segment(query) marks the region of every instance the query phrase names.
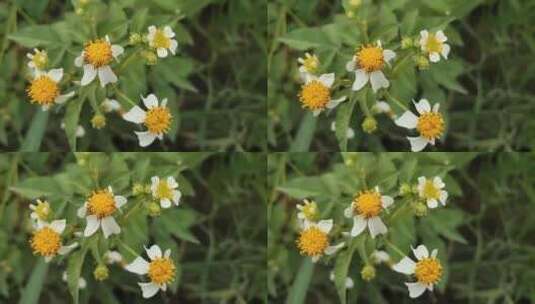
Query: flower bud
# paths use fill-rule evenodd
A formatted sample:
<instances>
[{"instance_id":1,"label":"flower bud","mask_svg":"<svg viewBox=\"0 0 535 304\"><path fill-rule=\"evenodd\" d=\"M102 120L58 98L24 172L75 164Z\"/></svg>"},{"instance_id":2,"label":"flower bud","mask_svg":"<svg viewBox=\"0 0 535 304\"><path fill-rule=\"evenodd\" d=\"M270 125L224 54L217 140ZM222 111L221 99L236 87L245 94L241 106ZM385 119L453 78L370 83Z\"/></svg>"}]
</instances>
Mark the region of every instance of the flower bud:
<instances>
[{"instance_id":1,"label":"flower bud","mask_svg":"<svg viewBox=\"0 0 535 304\"><path fill-rule=\"evenodd\" d=\"M408 37L403 37L401 41L401 48L403 49L407 49L412 47L413 45L414 47L414 42L412 38Z\"/></svg>"},{"instance_id":2,"label":"flower bud","mask_svg":"<svg viewBox=\"0 0 535 304\"><path fill-rule=\"evenodd\" d=\"M143 185L139 183L135 183L132 190L134 196L137 196L144 193L145 191L144 187Z\"/></svg>"},{"instance_id":3,"label":"flower bud","mask_svg":"<svg viewBox=\"0 0 535 304\"><path fill-rule=\"evenodd\" d=\"M400 188L400 193L403 197L404 196L408 195L412 193L412 189L411 185L407 183L403 183Z\"/></svg>"},{"instance_id":4,"label":"flower bud","mask_svg":"<svg viewBox=\"0 0 535 304\"><path fill-rule=\"evenodd\" d=\"M151 51L143 51L141 54L141 56L145 59L146 63L146 64L150 65L154 65L156 64L158 59L155 53Z\"/></svg>"},{"instance_id":5,"label":"flower bud","mask_svg":"<svg viewBox=\"0 0 535 304\"><path fill-rule=\"evenodd\" d=\"M361 271L361 276L364 281L368 281L368 282L374 279L376 275L376 271L375 267L369 264L368 264L364 266Z\"/></svg>"},{"instance_id":6,"label":"flower bud","mask_svg":"<svg viewBox=\"0 0 535 304\"><path fill-rule=\"evenodd\" d=\"M349 4L354 7L358 7L362 4L362 0L349 0Z\"/></svg>"},{"instance_id":7,"label":"flower bud","mask_svg":"<svg viewBox=\"0 0 535 304\"><path fill-rule=\"evenodd\" d=\"M93 273L95 280L99 281L103 281L107 279L109 276L109 271L107 267L105 265L101 264L95 268L95 269Z\"/></svg>"},{"instance_id":8,"label":"flower bud","mask_svg":"<svg viewBox=\"0 0 535 304\"><path fill-rule=\"evenodd\" d=\"M377 122L373 117L369 116L370 117L366 117L362 124L362 127L363 131L370 134L376 131L377 127Z\"/></svg>"},{"instance_id":9,"label":"flower bud","mask_svg":"<svg viewBox=\"0 0 535 304\"><path fill-rule=\"evenodd\" d=\"M155 202L151 202L148 207L149 215L153 217L159 216L161 212L161 208L159 204Z\"/></svg>"},{"instance_id":10,"label":"flower bud","mask_svg":"<svg viewBox=\"0 0 535 304\"><path fill-rule=\"evenodd\" d=\"M92 123L93 128L98 129L102 129L106 124L106 119L104 115L98 113L96 114L95 114L91 120L91 125Z\"/></svg>"},{"instance_id":11,"label":"flower bud","mask_svg":"<svg viewBox=\"0 0 535 304\"><path fill-rule=\"evenodd\" d=\"M427 207L425 203L421 202L416 202L411 205L412 209L415 215L419 217L423 217L423 216L427 215L428 208Z\"/></svg>"},{"instance_id":12,"label":"flower bud","mask_svg":"<svg viewBox=\"0 0 535 304\"><path fill-rule=\"evenodd\" d=\"M129 42L131 45L135 45L143 42L143 37L138 33L132 33L129 37Z\"/></svg>"},{"instance_id":13,"label":"flower bud","mask_svg":"<svg viewBox=\"0 0 535 304\"><path fill-rule=\"evenodd\" d=\"M416 60L416 63L419 69L421 70L425 70L429 68L430 64L428 58L424 56L418 56Z\"/></svg>"}]
</instances>

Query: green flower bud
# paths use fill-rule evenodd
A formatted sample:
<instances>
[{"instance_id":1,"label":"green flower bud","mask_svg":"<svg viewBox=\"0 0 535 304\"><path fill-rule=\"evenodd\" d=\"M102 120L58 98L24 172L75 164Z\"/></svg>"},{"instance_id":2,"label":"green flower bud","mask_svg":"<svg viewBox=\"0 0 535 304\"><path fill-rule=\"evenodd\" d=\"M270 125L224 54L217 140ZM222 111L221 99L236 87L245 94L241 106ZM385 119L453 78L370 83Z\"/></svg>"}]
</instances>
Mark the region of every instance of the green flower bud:
<instances>
[{"instance_id":1,"label":"green flower bud","mask_svg":"<svg viewBox=\"0 0 535 304\"><path fill-rule=\"evenodd\" d=\"M133 45L135 45L143 42L143 37L138 33L132 33L129 37L129 43Z\"/></svg>"},{"instance_id":2,"label":"green flower bud","mask_svg":"<svg viewBox=\"0 0 535 304\"><path fill-rule=\"evenodd\" d=\"M161 208L159 204L155 202L151 202L148 207L149 215L153 217L159 216L161 213Z\"/></svg>"},{"instance_id":3,"label":"green flower bud","mask_svg":"<svg viewBox=\"0 0 535 304\"><path fill-rule=\"evenodd\" d=\"M412 189L411 185L407 183L403 183L400 188L400 193L403 197L404 196L408 195L412 193Z\"/></svg>"},{"instance_id":4,"label":"green flower bud","mask_svg":"<svg viewBox=\"0 0 535 304\"><path fill-rule=\"evenodd\" d=\"M425 70L429 68L430 64L428 58L424 56L418 56L416 60L416 63L419 69L421 70Z\"/></svg>"},{"instance_id":5,"label":"green flower bud","mask_svg":"<svg viewBox=\"0 0 535 304\"><path fill-rule=\"evenodd\" d=\"M361 271L361 276L364 281L368 281L368 282L374 279L376 275L376 271L375 267L369 264L368 264L364 266Z\"/></svg>"},{"instance_id":6,"label":"green flower bud","mask_svg":"<svg viewBox=\"0 0 535 304\"><path fill-rule=\"evenodd\" d=\"M416 202L412 204L412 210L416 216L421 217L427 215L428 209L426 204L422 202Z\"/></svg>"},{"instance_id":7,"label":"green flower bud","mask_svg":"<svg viewBox=\"0 0 535 304\"><path fill-rule=\"evenodd\" d=\"M362 128L364 131L365 132L370 134L376 131L377 127L377 122L373 117L369 116L370 117L366 117L362 124Z\"/></svg>"},{"instance_id":8,"label":"green flower bud","mask_svg":"<svg viewBox=\"0 0 535 304\"><path fill-rule=\"evenodd\" d=\"M93 273L95 280L99 281L103 281L107 279L109 276L109 271L107 267L105 265L101 264L95 268L95 269Z\"/></svg>"},{"instance_id":9,"label":"green flower bud","mask_svg":"<svg viewBox=\"0 0 535 304\"><path fill-rule=\"evenodd\" d=\"M106 124L106 117L103 115L98 113L96 114L95 114L91 120L91 125L92 123L93 128L98 129L102 129Z\"/></svg>"},{"instance_id":10,"label":"green flower bud","mask_svg":"<svg viewBox=\"0 0 535 304\"><path fill-rule=\"evenodd\" d=\"M141 56L145 59L146 63L146 64L150 65L154 65L156 64L158 59L155 53L151 51L143 51L141 54Z\"/></svg>"},{"instance_id":11,"label":"green flower bud","mask_svg":"<svg viewBox=\"0 0 535 304\"><path fill-rule=\"evenodd\" d=\"M132 190L134 196L137 196L144 193L145 191L145 189L143 185L139 183L135 183Z\"/></svg>"},{"instance_id":12,"label":"green flower bud","mask_svg":"<svg viewBox=\"0 0 535 304\"><path fill-rule=\"evenodd\" d=\"M414 47L414 42L412 38L408 37L403 37L401 43L401 48L403 49L407 49L412 47L413 45Z\"/></svg>"}]
</instances>

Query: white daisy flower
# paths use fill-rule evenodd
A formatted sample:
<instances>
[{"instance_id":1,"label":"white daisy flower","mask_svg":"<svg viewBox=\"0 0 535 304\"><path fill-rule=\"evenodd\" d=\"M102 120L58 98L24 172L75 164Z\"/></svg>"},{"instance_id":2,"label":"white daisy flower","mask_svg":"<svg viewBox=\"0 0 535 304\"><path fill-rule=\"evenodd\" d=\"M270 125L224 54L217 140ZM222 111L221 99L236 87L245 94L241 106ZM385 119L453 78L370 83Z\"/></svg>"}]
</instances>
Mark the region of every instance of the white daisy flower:
<instances>
[{"instance_id":1,"label":"white daisy flower","mask_svg":"<svg viewBox=\"0 0 535 304\"><path fill-rule=\"evenodd\" d=\"M391 268L396 271L408 275L414 275L417 281L413 283L409 282L405 283L409 290L409 296L412 298L416 298L423 294L426 289L433 292L433 286L442 278L442 266L440 262L436 257L438 252L436 248L433 250L430 258L428 250L424 245L420 245L416 249L412 249L417 259L416 263L410 257L405 257Z\"/></svg>"},{"instance_id":2,"label":"white daisy flower","mask_svg":"<svg viewBox=\"0 0 535 304\"><path fill-rule=\"evenodd\" d=\"M85 289L87 287L87 283L85 279L82 277L80 277L78 281L78 288L81 289ZM68 275L66 271L64 271L62 275L62 279L64 282L68 282Z\"/></svg>"},{"instance_id":3,"label":"white daisy flower","mask_svg":"<svg viewBox=\"0 0 535 304\"><path fill-rule=\"evenodd\" d=\"M123 196L115 196L110 185L107 189L95 191L90 195L88 199L81 208L79 208L77 213L80 218L86 217L87 224L83 236L88 237L92 235L101 227L105 238L107 238L113 234L118 234L121 232L121 228L117 223L113 216L123 205L127 203L127 199Z\"/></svg>"},{"instance_id":4,"label":"white daisy flower","mask_svg":"<svg viewBox=\"0 0 535 304\"><path fill-rule=\"evenodd\" d=\"M42 106L42 110L45 111L55 104L63 104L76 93L72 92L61 95L60 92L59 83L63 76L63 68L59 69L53 69L47 72L39 70L35 71L35 77L31 82L27 89L27 94L31 99L31 103L36 103Z\"/></svg>"},{"instance_id":5,"label":"white daisy flower","mask_svg":"<svg viewBox=\"0 0 535 304\"><path fill-rule=\"evenodd\" d=\"M317 116L326 109L333 109L346 99L346 95L337 99L331 99L331 88L335 80L335 73L330 73L328 74L323 74L318 77L311 75L307 75L305 83L302 87L299 95L299 99L302 104L302 107L313 111L314 116Z\"/></svg>"},{"instance_id":6,"label":"white daisy flower","mask_svg":"<svg viewBox=\"0 0 535 304\"><path fill-rule=\"evenodd\" d=\"M178 44L176 40L171 38L175 37L175 33L173 31L170 26L165 26L162 30L153 25L148 27L149 34L146 36L149 42L149 46L156 49L158 57L163 58L168 57L168 49L175 56Z\"/></svg>"},{"instance_id":7,"label":"white daisy flower","mask_svg":"<svg viewBox=\"0 0 535 304\"><path fill-rule=\"evenodd\" d=\"M348 127L346 131L346 135L347 139L351 139L354 138L355 134L354 130L352 128ZM336 121L332 121L331 125L330 127L331 131L336 132Z\"/></svg>"},{"instance_id":8,"label":"white daisy flower","mask_svg":"<svg viewBox=\"0 0 535 304\"><path fill-rule=\"evenodd\" d=\"M315 264L323 255L333 255L346 244L343 242L333 246L330 246L329 241L329 237L328 235L332 229L333 225L333 221L331 218L327 220L322 220L317 223L308 221L305 221L297 242L297 246L300 251L301 255L309 256Z\"/></svg>"},{"instance_id":9,"label":"white daisy flower","mask_svg":"<svg viewBox=\"0 0 535 304\"><path fill-rule=\"evenodd\" d=\"M296 207L298 210L297 216L298 220L298 225L301 229L302 228L304 227L304 223L305 221L316 222L319 216L319 212L316 201L310 201L306 199L304 199L302 204L297 204Z\"/></svg>"},{"instance_id":10,"label":"white daisy flower","mask_svg":"<svg viewBox=\"0 0 535 304\"><path fill-rule=\"evenodd\" d=\"M428 54L430 61L435 63L440 61L440 55L446 59L448 59L448 55L450 51L450 45L446 44L447 38L444 33L440 30L435 33L430 33L426 30L422 30L420 33L420 39L419 43L422 51Z\"/></svg>"},{"instance_id":11,"label":"white daisy flower","mask_svg":"<svg viewBox=\"0 0 535 304\"><path fill-rule=\"evenodd\" d=\"M27 65L30 69L31 71L34 76L36 72L44 70L48 63L48 56L46 51L42 51L36 48L33 49L34 53L27 53L26 56L30 59Z\"/></svg>"},{"instance_id":12,"label":"white daisy flower","mask_svg":"<svg viewBox=\"0 0 535 304\"><path fill-rule=\"evenodd\" d=\"M346 289L352 289L354 286L354 281L348 276L347 278L346 276L345 285ZM335 276L334 271L331 271L329 277L330 281L334 282L335 280Z\"/></svg>"},{"instance_id":13,"label":"white daisy flower","mask_svg":"<svg viewBox=\"0 0 535 304\"><path fill-rule=\"evenodd\" d=\"M353 218L353 227L350 233L351 237L355 237L360 234L368 227L370 233L373 239L380 234L387 234L387 228L381 219L380 215L383 210L385 210L395 202L391 196L381 195L378 186L373 190L360 191L355 197L349 207L345 209L344 214L347 218Z\"/></svg>"},{"instance_id":14,"label":"white daisy flower","mask_svg":"<svg viewBox=\"0 0 535 304\"><path fill-rule=\"evenodd\" d=\"M127 113L123 114L123 118L128 121L139 124L142 124L146 126L148 130L143 132L135 132L138 138L141 147L146 147L153 143L156 138L163 140L163 135L167 133L171 127L172 117L169 108L166 107L167 103L167 99L166 98L162 100L161 105L158 105L158 99L154 94L150 94L145 98L141 96L142 99L147 111L142 110L139 106L135 106L128 111Z\"/></svg>"},{"instance_id":15,"label":"white daisy flower","mask_svg":"<svg viewBox=\"0 0 535 304\"><path fill-rule=\"evenodd\" d=\"M170 257L171 252L169 248L166 250L163 256L160 248L158 245L154 245L149 248L145 248L150 261L147 261L143 258L139 256L131 263L124 268L129 271L141 275L147 275L151 282L144 283L142 282L138 283L142 290L143 298L149 298L155 295L159 290L166 291L167 285L174 280L176 269L174 263Z\"/></svg>"},{"instance_id":16,"label":"white daisy flower","mask_svg":"<svg viewBox=\"0 0 535 304\"><path fill-rule=\"evenodd\" d=\"M42 201L38 199L37 199L35 204L30 204L29 207L32 211L30 214L31 219L35 221L42 221L46 222L52 211L50 207L50 204L46 201Z\"/></svg>"},{"instance_id":17,"label":"white daisy flower","mask_svg":"<svg viewBox=\"0 0 535 304\"><path fill-rule=\"evenodd\" d=\"M177 206L179 205L182 194L177 188L179 186L174 177L170 176L165 179L161 179L157 176L153 176L151 179L151 188L152 196L159 201L162 208L170 208L173 202Z\"/></svg>"},{"instance_id":18,"label":"white daisy flower","mask_svg":"<svg viewBox=\"0 0 535 304\"><path fill-rule=\"evenodd\" d=\"M369 81L374 92L377 92L380 88L389 88L389 82L384 75L383 71L385 64L390 65L390 63L396 56L394 51L387 49L383 49L381 42L378 40L376 45L366 45L361 47L353 57L353 59L346 64L346 70L349 72L355 72L355 80L352 87L352 91L358 91L364 87Z\"/></svg>"},{"instance_id":19,"label":"white daisy flower","mask_svg":"<svg viewBox=\"0 0 535 304\"><path fill-rule=\"evenodd\" d=\"M78 243L72 243L71 245L63 246L61 235L65 229L66 225L66 219L62 219L60 220L55 220L50 223L42 221L37 221L35 228L36 228L33 232L30 240L30 244L34 254L42 256L45 258L45 262L51 262L52 258L59 254L62 255L66 255L72 251L73 249L77 247Z\"/></svg>"},{"instance_id":20,"label":"white daisy flower","mask_svg":"<svg viewBox=\"0 0 535 304\"><path fill-rule=\"evenodd\" d=\"M436 176L432 179L428 179L424 176L418 177L418 184L417 188L419 196L425 200L429 208L436 208L439 201L445 207L448 196L448 192L444 190L445 184L439 176Z\"/></svg>"},{"instance_id":21,"label":"white daisy flower","mask_svg":"<svg viewBox=\"0 0 535 304\"><path fill-rule=\"evenodd\" d=\"M439 103L435 104L432 109L428 99L421 99L418 103L414 103L419 116L417 116L410 111L406 111L402 116L395 120L396 125L409 129L416 129L421 136L415 137L407 137L410 143L412 152L418 152L423 150L428 144L435 145L435 141L443 135L445 125L443 117L439 110Z\"/></svg>"},{"instance_id":22,"label":"white daisy flower","mask_svg":"<svg viewBox=\"0 0 535 304\"><path fill-rule=\"evenodd\" d=\"M91 83L96 78L97 74L100 81L101 86L104 87L109 83L115 83L118 81L117 77L109 65L110 65L113 59L118 60L118 57L124 53L124 49L119 45L112 45L108 36L106 35L105 39L98 39L89 42L85 45L84 49L74 62L77 67L83 67L83 76L81 80L81 86L85 86Z\"/></svg>"},{"instance_id":23,"label":"white daisy flower","mask_svg":"<svg viewBox=\"0 0 535 304\"><path fill-rule=\"evenodd\" d=\"M102 110L106 113L109 113L115 111L119 111L121 110L121 106L119 102L117 101L118 100L105 98L101 105Z\"/></svg>"},{"instance_id":24,"label":"white daisy flower","mask_svg":"<svg viewBox=\"0 0 535 304\"><path fill-rule=\"evenodd\" d=\"M305 53L305 58L298 58L298 63L300 64L299 68L300 78L304 81L310 77L316 74L318 70L320 62L317 56L315 55L311 55L309 52Z\"/></svg>"}]
</instances>

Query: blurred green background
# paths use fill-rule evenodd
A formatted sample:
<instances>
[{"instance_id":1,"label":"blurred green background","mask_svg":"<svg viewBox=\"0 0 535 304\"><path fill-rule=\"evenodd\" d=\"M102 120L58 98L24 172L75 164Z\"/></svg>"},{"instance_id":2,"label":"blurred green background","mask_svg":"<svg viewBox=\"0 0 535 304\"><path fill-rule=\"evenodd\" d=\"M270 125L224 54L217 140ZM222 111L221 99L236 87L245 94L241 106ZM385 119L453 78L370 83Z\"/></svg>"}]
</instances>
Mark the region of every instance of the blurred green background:
<instances>
[{"instance_id":1,"label":"blurred green background","mask_svg":"<svg viewBox=\"0 0 535 304\"><path fill-rule=\"evenodd\" d=\"M100 89L85 103L76 96L64 106L56 106L47 114L29 102L25 92L29 77L26 54L36 47L47 50L52 68L63 67L66 73L77 71L72 80L81 79L80 68L73 68L73 61L82 49L84 42L91 38L92 19L96 21L96 31L99 36L110 35L112 42L126 46L130 34L136 32L146 34L148 25L171 25L175 32L179 46L177 55L158 60L156 66L146 66L144 58L136 57L119 76L119 88L136 103L142 102L139 96L154 93L161 98L167 97L175 120L164 143L155 143L148 149L160 151L188 151L265 150L265 89L266 85L265 46L266 25L265 16L265 2L241 0L160 0L154 1L132 0L107 1L91 0L82 5L80 1L41 0L37 1L12 0L0 2L0 149L11 151L132 151L141 150L134 135L135 125L125 121L115 113L106 114L107 124L102 130L92 128L90 121L105 95ZM75 138L76 124L81 124L86 133L82 139ZM126 101L112 94L112 90L108 88L108 97L114 97L128 110L131 106ZM70 83L61 86L64 93L76 88ZM66 123L67 132L60 127L62 122ZM130 54L127 47L123 60Z\"/></svg>"},{"instance_id":2,"label":"blurred green background","mask_svg":"<svg viewBox=\"0 0 535 304\"><path fill-rule=\"evenodd\" d=\"M428 292L416 300L410 299L404 282L409 281L406 276L396 273L383 264L376 266L376 278L370 282L362 281L360 272L364 264L356 251L352 256L348 276L354 280L356 286L348 292L348 303L371 303L375 304L398 303L535 303L535 288L532 283L534 278L535 244L532 237L535 232L535 179L532 173L535 168L535 155L531 153L393 153L365 153L278 153L270 155L268 170L269 199L268 208L268 288L270 303L340 303L336 286L328 277L334 265L344 258L347 248L336 255L314 264L299 254L295 241L298 236L296 204L301 204L303 197L317 201L322 219L334 218L335 227L333 231L338 243L340 232L351 230L350 221L343 217L343 210L365 180L370 186L376 184L388 195L396 195L402 182L415 182L416 177L440 175L444 180L449 196L447 205L429 211L426 217L416 218L409 213L397 217L395 221L387 222L389 240L407 254L411 245L425 244L429 248L437 248L444 267L444 275L432 294ZM395 263L402 258L387 246L381 249L388 251ZM383 247L380 237L374 244Z\"/></svg>"},{"instance_id":3,"label":"blurred green background","mask_svg":"<svg viewBox=\"0 0 535 304\"><path fill-rule=\"evenodd\" d=\"M393 94L408 104L411 99L426 97L433 102L440 102L448 126L443 138L434 151L507 151L530 150L534 145L535 124L532 118L535 111L535 69L531 63L535 53L535 29L532 25L535 14L535 1L521 0L500 1L496 0L394 0L390 1L362 0L360 6L354 10L355 16L367 24L370 41L381 39L388 46L398 49L402 35L417 35L421 29L443 27L452 47L449 59L433 65L426 72L403 68L399 76L391 80ZM345 17L344 7L349 7L349 0L338 1L316 0L276 0L269 3L268 15L269 29L268 70L268 144L275 151L332 151L341 149L330 124L348 108L340 107L326 117L324 112L318 119L314 119L301 107L297 97L300 87L297 75L297 57L303 57L305 50L319 55L323 71L349 76L343 66L361 40L359 24ZM372 136L363 132L361 126L364 118L362 109L355 105L349 125L357 134L348 143L347 151L407 151L409 146L405 137L409 133L395 125L385 114L376 116L379 128ZM393 105L394 111L400 111Z\"/></svg>"},{"instance_id":4,"label":"blurred green background","mask_svg":"<svg viewBox=\"0 0 535 304\"><path fill-rule=\"evenodd\" d=\"M143 300L138 284L142 277L128 272L117 265L109 265L110 277L100 283L93 278L93 271L97 264L92 251L87 252L83 261L81 275L87 282L87 287L80 290L80 303L264 303L266 274L265 261L266 242L265 201L266 158L263 154L243 153L190 153L79 153L75 154L47 153L0 153L0 303L41 304L50 303L73 303L67 284L62 279L62 275L81 248L63 258L58 256L46 265L41 258L33 255L28 242L31 230L29 205L39 198L48 200L56 218L66 218L68 226L64 237L65 243L71 243L72 233L85 229L85 220L76 218L76 211L86 198L90 189L110 184L116 193L126 196L129 201L122 211L129 212L136 200L132 193L134 183L150 183L150 176L175 176L183 195L180 206L162 210L158 217L147 216L149 201L142 201L140 212L133 212L126 222L121 222L122 230L119 238L136 252L143 253L143 246L155 243L164 249L170 248L177 267L176 279L166 293L161 292L151 299ZM134 257L117 241L112 239L111 243L129 263ZM99 247L102 255L105 247Z\"/></svg>"}]
</instances>

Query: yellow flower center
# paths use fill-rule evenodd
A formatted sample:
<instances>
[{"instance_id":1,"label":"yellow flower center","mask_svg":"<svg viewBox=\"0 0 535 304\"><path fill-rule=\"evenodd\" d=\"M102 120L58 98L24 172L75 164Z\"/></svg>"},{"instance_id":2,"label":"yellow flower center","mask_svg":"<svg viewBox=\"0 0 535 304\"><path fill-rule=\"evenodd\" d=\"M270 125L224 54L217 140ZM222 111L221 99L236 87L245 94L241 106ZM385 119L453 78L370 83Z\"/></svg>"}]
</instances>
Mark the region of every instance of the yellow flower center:
<instances>
[{"instance_id":1,"label":"yellow flower center","mask_svg":"<svg viewBox=\"0 0 535 304\"><path fill-rule=\"evenodd\" d=\"M109 216L114 213L117 208L115 202L113 195L107 190L100 190L93 193L88 200L87 209L88 207L88 212L92 215L96 215L100 219Z\"/></svg>"},{"instance_id":2,"label":"yellow flower center","mask_svg":"<svg viewBox=\"0 0 535 304\"><path fill-rule=\"evenodd\" d=\"M435 35L433 34L429 34L426 44L426 46L427 52L432 53L441 53L443 48L443 43L437 39Z\"/></svg>"},{"instance_id":3,"label":"yellow flower center","mask_svg":"<svg viewBox=\"0 0 535 304\"><path fill-rule=\"evenodd\" d=\"M48 217L50 213L50 206L48 202L46 202L38 201L34 211L37 215L39 219L44 220L46 220Z\"/></svg>"},{"instance_id":4,"label":"yellow flower center","mask_svg":"<svg viewBox=\"0 0 535 304\"><path fill-rule=\"evenodd\" d=\"M368 45L361 48L357 53L358 65L362 68L369 72L377 71L382 69L384 65L384 61L383 48L376 46Z\"/></svg>"},{"instance_id":5,"label":"yellow flower center","mask_svg":"<svg viewBox=\"0 0 535 304\"><path fill-rule=\"evenodd\" d=\"M444 128L444 122L443 118L441 114L436 112L426 112L428 113L421 114L418 119L417 125L417 129L421 136L429 140L433 139L438 138L442 135Z\"/></svg>"},{"instance_id":6,"label":"yellow flower center","mask_svg":"<svg viewBox=\"0 0 535 304\"><path fill-rule=\"evenodd\" d=\"M314 80L302 86L301 92L299 96L301 102L304 108L307 108L311 110L315 110L324 109L330 100L330 89L318 80Z\"/></svg>"},{"instance_id":7,"label":"yellow flower center","mask_svg":"<svg viewBox=\"0 0 535 304\"><path fill-rule=\"evenodd\" d=\"M170 48L171 41L165 34L163 30L159 29L157 29L154 35L152 43L155 48Z\"/></svg>"},{"instance_id":8,"label":"yellow flower center","mask_svg":"<svg viewBox=\"0 0 535 304\"><path fill-rule=\"evenodd\" d=\"M425 258L417 262L415 270L415 275L417 279L420 283L427 284L433 284L437 283L440 279L442 275L442 266L438 260L434 258Z\"/></svg>"},{"instance_id":9,"label":"yellow flower center","mask_svg":"<svg viewBox=\"0 0 535 304\"><path fill-rule=\"evenodd\" d=\"M38 254L45 257L54 256L56 255L61 247L61 239L60 235L49 227L46 227L35 231L30 241L30 244L33 250L34 254Z\"/></svg>"},{"instance_id":10,"label":"yellow flower center","mask_svg":"<svg viewBox=\"0 0 535 304\"><path fill-rule=\"evenodd\" d=\"M44 51L36 51L34 55L33 56L32 61L36 67L36 68L40 69L44 69L48 61L48 57L46 52Z\"/></svg>"},{"instance_id":11,"label":"yellow flower center","mask_svg":"<svg viewBox=\"0 0 535 304\"><path fill-rule=\"evenodd\" d=\"M157 187L156 192L156 196L160 199L172 199L173 195L173 190L168 184L166 181L160 180Z\"/></svg>"},{"instance_id":12,"label":"yellow flower center","mask_svg":"<svg viewBox=\"0 0 535 304\"><path fill-rule=\"evenodd\" d=\"M315 73L317 70L319 66L319 61L316 55L305 54L306 57L303 62L303 66L304 66L307 72L311 73Z\"/></svg>"},{"instance_id":13,"label":"yellow flower center","mask_svg":"<svg viewBox=\"0 0 535 304\"><path fill-rule=\"evenodd\" d=\"M301 255L313 256L317 256L322 255L329 244L329 240L327 234L322 231L316 227L311 227L302 231L297 241L297 246L300 251Z\"/></svg>"},{"instance_id":14,"label":"yellow flower center","mask_svg":"<svg viewBox=\"0 0 535 304\"><path fill-rule=\"evenodd\" d=\"M27 89L27 93L30 98L32 103L37 103L41 105L49 105L53 104L55 100L59 95L59 88L56 82L52 80L49 76L43 75L36 78L32 81Z\"/></svg>"},{"instance_id":15,"label":"yellow flower center","mask_svg":"<svg viewBox=\"0 0 535 304\"><path fill-rule=\"evenodd\" d=\"M302 209L302 211L304 215L306 218L307 219L311 221L315 221L317 218L317 206L315 202L311 202L309 203L305 203L305 204Z\"/></svg>"},{"instance_id":16,"label":"yellow flower center","mask_svg":"<svg viewBox=\"0 0 535 304\"><path fill-rule=\"evenodd\" d=\"M150 132L155 134L166 133L170 129L171 119L172 121L172 116L168 108L164 107L154 107L147 112L146 117L144 123Z\"/></svg>"},{"instance_id":17,"label":"yellow flower center","mask_svg":"<svg viewBox=\"0 0 535 304\"><path fill-rule=\"evenodd\" d=\"M379 215L382 209L381 198L380 194L376 191L369 191L371 190L360 192L353 202L353 212L366 218L370 218Z\"/></svg>"},{"instance_id":18,"label":"yellow flower center","mask_svg":"<svg viewBox=\"0 0 535 304\"><path fill-rule=\"evenodd\" d=\"M172 261L168 258L158 258L150 262L149 266L148 275L152 282L158 284L165 284L170 282L174 280L175 272L175 266Z\"/></svg>"},{"instance_id":19,"label":"yellow flower center","mask_svg":"<svg viewBox=\"0 0 535 304\"><path fill-rule=\"evenodd\" d=\"M107 65L111 62L112 58L112 52L110 43L105 40L101 39L97 39L86 44L84 51L84 57L85 61L98 68L99 67Z\"/></svg>"},{"instance_id":20,"label":"yellow flower center","mask_svg":"<svg viewBox=\"0 0 535 304\"><path fill-rule=\"evenodd\" d=\"M432 180L426 180L423 189L423 194L424 198L429 199L439 199L440 195L440 192L438 188L436 187L435 186Z\"/></svg>"}]
</instances>

